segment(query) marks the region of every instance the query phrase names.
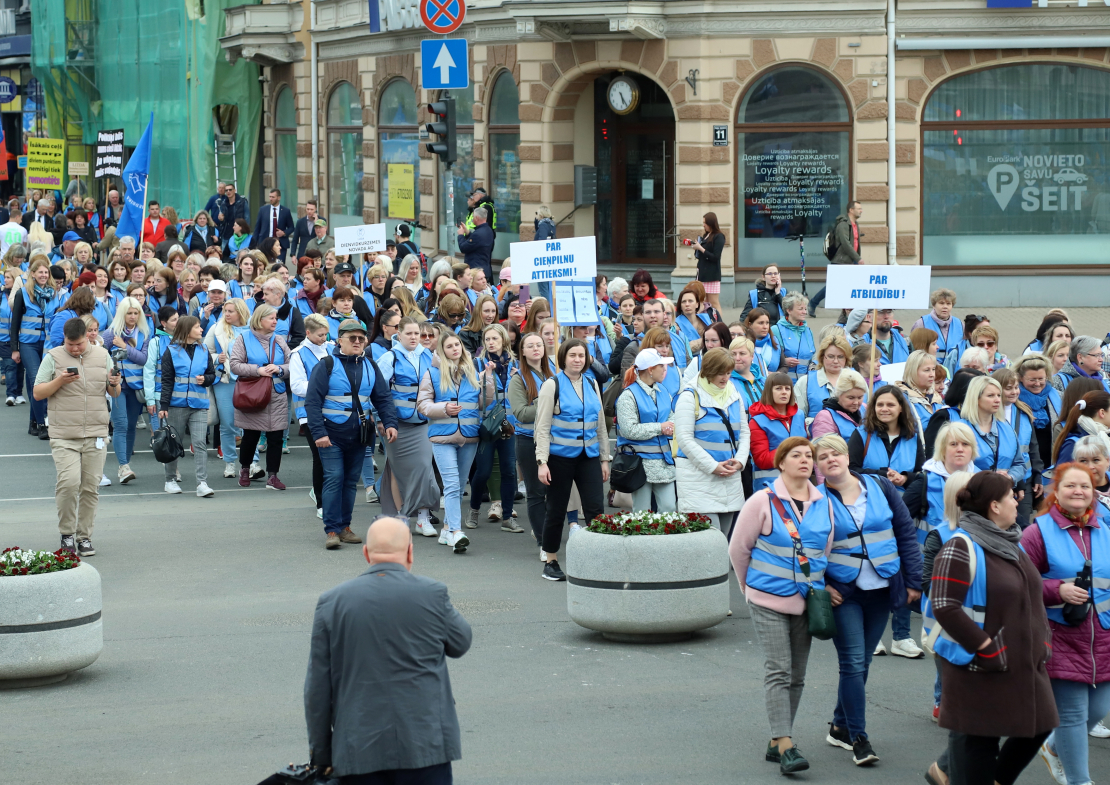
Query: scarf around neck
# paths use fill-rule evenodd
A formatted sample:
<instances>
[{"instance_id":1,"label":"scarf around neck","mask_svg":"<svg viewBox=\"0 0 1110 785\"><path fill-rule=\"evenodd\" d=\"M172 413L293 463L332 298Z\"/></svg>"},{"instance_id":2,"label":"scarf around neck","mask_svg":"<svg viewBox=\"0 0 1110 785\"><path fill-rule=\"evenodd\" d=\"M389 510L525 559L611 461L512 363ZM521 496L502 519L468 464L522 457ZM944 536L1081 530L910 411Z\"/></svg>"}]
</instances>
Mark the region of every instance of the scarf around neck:
<instances>
[{"instance_id":1,"label":"scarf around neck","mask_svg":"<svg viewBox=\"0 0 1110 785\"><path fill-rule=\"evenodd\" d=\"M951 323L951 316L947 319L941 319L934 309L930 314L933 320L937 325L943 329L947 330Z\"/></svg>"},{"instance_id":2,"label":"scarf around neck","mask_svg":"<svg viewBox=\"0 0 1110 785\"><path fill-rule=\"evenodd\" d=\"M43 307L56 296L56 290L50 286L42 286L36 283L34 286L34 300L41 307Z\"/></svg>"},{"instance_id":3,"label":"scarf around neck","mask_svg":"<svg viewBox=\"0 0 1110 785\"><path fill-rule=\"evenodd\" d=\"M732 400L734 395L738 395L738 391L730 385L723 388L718 387L705 378L699 375L698 380L698 388L703 392L721 409L727 409Z\"/></svg>"},{"instance_id":4,"label":"scarf around neck","mask_svg":"<svg viewBox=\"0 0 1110 785\"><path fill-rule=\"evenodd\" d=\"M1009 529L1004 531L988 519L974 512L962 512L959 519L960 528L964 530L976 544L980 545L983 549L1001 558L1015 562L1019 561L1022 530L1016 523Z\"/></svg>"},{"instance_id":5,"label":"scarf around neck","mask_svg":"<svg viewBox=\"0 0 1110 785\"><path fill-rule=\"evenodd\" d=\"M1051 387L1047 384L1040 394L1034 393L1028 390L1023 386L1019 385L1019 400L1027 405L1034 414L1034 428L1041 429L1049 426L1048 404Z\"/></svg>"}]
</instances>

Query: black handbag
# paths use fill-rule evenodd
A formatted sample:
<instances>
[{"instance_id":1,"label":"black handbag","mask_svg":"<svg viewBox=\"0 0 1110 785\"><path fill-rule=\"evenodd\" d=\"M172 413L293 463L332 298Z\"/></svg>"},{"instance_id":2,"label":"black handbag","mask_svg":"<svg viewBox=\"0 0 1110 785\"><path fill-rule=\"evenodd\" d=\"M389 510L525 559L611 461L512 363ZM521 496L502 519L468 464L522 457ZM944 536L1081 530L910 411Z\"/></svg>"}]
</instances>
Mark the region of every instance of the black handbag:
<instances>
[{"instance_id":1,"label":"black handbag","mask_svg":"<svg viewBox=\"0 0 1110 785\"><path fill-rule=\"evenodd\" d=\"M155 458L158 462L165 464L175 461L184 455L185 451L180 442L179 436L166 419L159 419L159 429L151 434L150 444Z\"/></svg>"},{"instance_id":2,"label":"black handbag","mask_svg":"<svg viewBox=\"0 0 1110 785\"><path fill-rule=\"evenodd\" d=\"M480 407L483 412L480 422L479 433L479 439L481 443L489 443L501 438L509 438L512 434L512 426L508 422L503 397L498 397L495 392L495 401L487 412L484 403L486 385L479 376L481 388ZM504 433L507 425L509 429L509 434Z\"/></svg>"},{"instance_id":3,"label":"black handbag","mask_svg":"<svg viewBox=\"0 0 1110 785\"><path fill-rule=\"evenodd\" d=\"M631 493L643 487L647 481L642 457L634 451L630 444L622 446L612 460L610 470L610 485L613 490L626 493Z\"/></svg>"}]
</instances>

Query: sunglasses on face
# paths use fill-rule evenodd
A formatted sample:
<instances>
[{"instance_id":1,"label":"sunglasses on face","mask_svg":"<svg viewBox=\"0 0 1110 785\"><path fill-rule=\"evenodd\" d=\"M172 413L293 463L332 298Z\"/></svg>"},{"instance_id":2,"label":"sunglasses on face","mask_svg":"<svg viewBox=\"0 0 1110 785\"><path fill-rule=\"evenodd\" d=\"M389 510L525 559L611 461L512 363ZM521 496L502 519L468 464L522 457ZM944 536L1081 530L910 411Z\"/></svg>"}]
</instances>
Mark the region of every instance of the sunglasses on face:
<instances>
[{"instance_id":1,"label":"sunglasses on face","mask_svg":"<svg viewBox=\"0 0 1110 785\"><path fill-rule=\"evenodd\" d=\"M461 319L464 315L464 313L447 313L446 316L452 319Z\"/></svg>"},{"instance_id":2,"label":"sunglasses on face","mask_svg":"<svg viewBox=\"0 0 1110 785\"><path fill-rule=\"evenodd\" d=\"M976 343L976 346L980 348L994 348L996 345L996 341L991 340L987 341L980 341Z\"/></svg>"},{"instance_id":3,"label":"sunglasses on face","mask_svg":"<svg viewBox=\"0 0 1110 785\"><path fill-rule=\"evenodd\" d=\"M353 343L364 343L368 341L368 338L364 336L348 335L347 339Z\"/></svg>"}]
</instances>

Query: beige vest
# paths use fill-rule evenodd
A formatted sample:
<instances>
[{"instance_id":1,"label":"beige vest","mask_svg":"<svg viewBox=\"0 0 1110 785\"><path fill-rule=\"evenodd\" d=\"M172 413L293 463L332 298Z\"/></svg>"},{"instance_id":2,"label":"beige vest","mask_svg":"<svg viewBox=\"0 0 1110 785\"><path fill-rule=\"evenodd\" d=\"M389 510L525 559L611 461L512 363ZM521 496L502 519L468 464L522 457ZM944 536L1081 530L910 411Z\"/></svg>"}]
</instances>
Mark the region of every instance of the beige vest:
<instances>
[{"instance_id":1,"label":"beige vest","mask_svg":"<svg viewBox=\"0 0 1110 785\"><path fill-rule=\"evenodd\" d=\"M72 357L63 346L52 349L47 353L53 356L56 365L54 379L62 375L68 367L79 367L79 380L61 386L57 392L48 399L49 434L52 439L78 440L86 438L107 437L110 417L106 396L108 376L108 352L104 347L90 345L81 357Z\"/></svg>"}]
</instances>

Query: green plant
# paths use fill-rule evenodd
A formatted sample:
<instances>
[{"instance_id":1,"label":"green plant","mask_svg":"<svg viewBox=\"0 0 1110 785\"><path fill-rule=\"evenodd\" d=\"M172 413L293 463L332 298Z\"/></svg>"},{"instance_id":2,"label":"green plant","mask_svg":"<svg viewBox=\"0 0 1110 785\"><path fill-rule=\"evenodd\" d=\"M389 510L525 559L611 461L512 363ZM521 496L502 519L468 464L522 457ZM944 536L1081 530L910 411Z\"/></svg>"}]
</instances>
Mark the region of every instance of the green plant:
<instances>
[{"instance_id":1,"label":"green plant","mask_svg":"<svg viewBox=\"0 0 1110 785\"><path fill-rule=\"evenodd\" d=\"M18 547L12 547L0 552L0 577L35 575L57 572L77 567L81 561L77 555L68 551L60 550L54 552L44 551L24 550Z\"/></svg>"},{"instance_id":2,"label":"green plant","mask_svg":"<svg viewBox=\"0 0 1110 785\"><path fill-rule=\"evenodd\" d=\"M647 511L623 512L617 515L604 515L596 517L586 529L595 533L627 536L638 535L665 535L689 533L711 529L711 521L707 516L696 513L678 513L674 512L654 513Z\"/></svg>"}]
</instances>

